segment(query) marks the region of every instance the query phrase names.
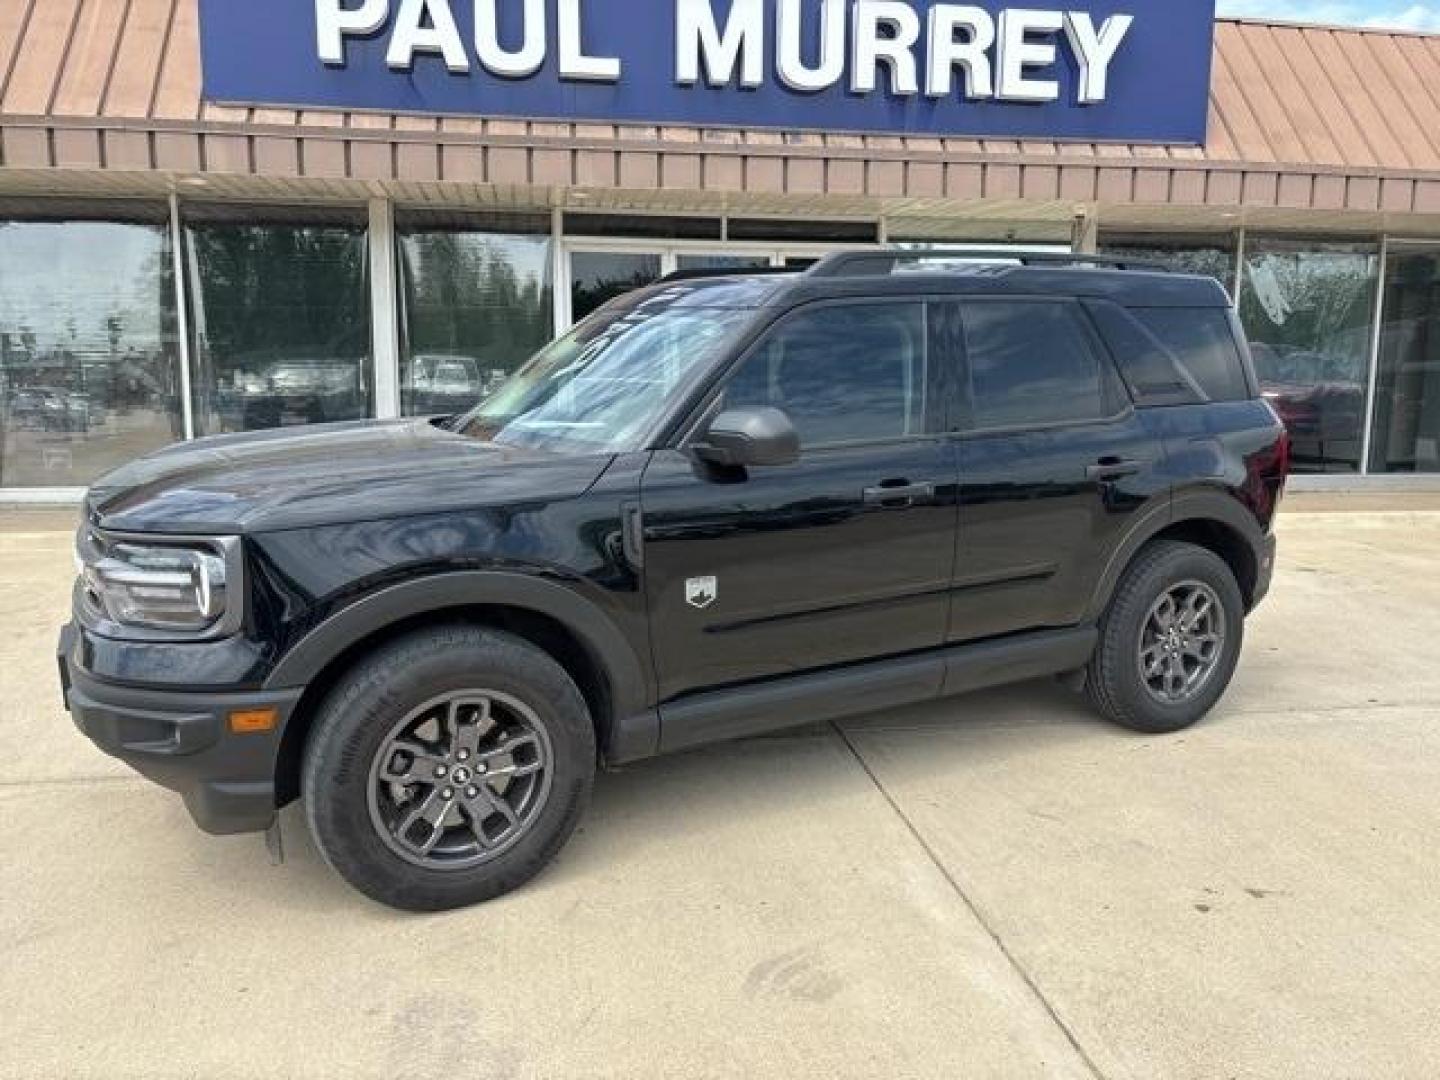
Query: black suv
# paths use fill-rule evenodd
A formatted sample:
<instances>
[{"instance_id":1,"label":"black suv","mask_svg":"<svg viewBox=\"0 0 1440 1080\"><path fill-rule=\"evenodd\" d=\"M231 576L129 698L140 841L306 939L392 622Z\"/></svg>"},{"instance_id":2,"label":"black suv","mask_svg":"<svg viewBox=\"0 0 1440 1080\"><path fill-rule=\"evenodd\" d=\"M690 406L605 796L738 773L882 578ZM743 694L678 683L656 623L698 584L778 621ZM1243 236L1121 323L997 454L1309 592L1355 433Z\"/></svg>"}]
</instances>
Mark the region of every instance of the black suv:
<instances>
[{"instance_id":1,"label":"black suv","mask_svg":"<svg viewBox=\"0 0 1440 1080\"><path fill-rule=\"evenodd\" d=\"M554 857L581 817L598 766L1039 676L1069 676L1107 718L1142 732L1173 732L1201 718L1225 690L1238 659L1246 615L1267 593L1274 561L1272 522L1289 465L1286 434L1259 392L1242 332L1218 283L1095 258L870 251L831 255L804 274L678 275L615 300L544 350L474 410L454 417L365 422L214 438L164 450L109 475L89 493L78 543L82 571L59 655L66 700L80 728L104 749L182 796L199 825L216 833L267 829L281 807L303 795L317 845L337 871L369 896L403 909L442 909L484 900L520 885Z\"/></svg>"}]
</instances>

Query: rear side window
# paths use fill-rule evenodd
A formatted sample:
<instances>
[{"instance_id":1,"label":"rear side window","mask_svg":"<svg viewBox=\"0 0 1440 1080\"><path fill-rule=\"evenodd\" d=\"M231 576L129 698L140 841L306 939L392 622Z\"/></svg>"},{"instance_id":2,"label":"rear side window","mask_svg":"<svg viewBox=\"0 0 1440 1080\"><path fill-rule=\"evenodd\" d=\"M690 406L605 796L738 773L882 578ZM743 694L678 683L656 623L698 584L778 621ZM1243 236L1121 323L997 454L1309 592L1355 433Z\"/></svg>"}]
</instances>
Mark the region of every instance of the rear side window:
<instances>
[{"instance_id":1,"label":"rear side window","mask_svg":"<svg viewBox=\"0 0 1440 1080\"><path fill-rule=\"evenodd\" d=\"M1251 395L1227 312L1217 309L1175 308L1133 308L1129 311L1195 382L1206 398L1212 401L1232 401L1248 399Z\"/></svg>"},{"instance_id":2,"label":"rear side window","mask_svg":"<svg viewBox=\"0 0 1440 1080\"><path fill-rule=\"evenodd\" d=\"M999 301L962 303L965 351L969 379L971 428L1034 427L1102 419L1118 411L1108 375L1074 304L1044 301Z\"/></svg>"}]
</instances>

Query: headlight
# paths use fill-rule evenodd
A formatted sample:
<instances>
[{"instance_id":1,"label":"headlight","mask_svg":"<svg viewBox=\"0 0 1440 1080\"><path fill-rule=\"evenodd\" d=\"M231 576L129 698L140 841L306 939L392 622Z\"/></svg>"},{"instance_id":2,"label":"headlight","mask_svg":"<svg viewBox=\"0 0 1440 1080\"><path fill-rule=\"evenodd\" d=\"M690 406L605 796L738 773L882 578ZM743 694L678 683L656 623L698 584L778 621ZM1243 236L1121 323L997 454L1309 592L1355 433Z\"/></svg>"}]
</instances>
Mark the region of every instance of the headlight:
<instances>
[{"instance_id":1,"label":"headlight","mask_svg":"<svg viewBox=\"0 0 1440 1080\"><path fill-rule=\"evenodd\" d=\"M124 627L195 635L220 627L232 609L229 593L236 585L232 578L238 567L238 539L222 538L194 543L151 543L139 538L107 536L88 529L82 533L79 554L86 601L93 615Z\"/></svg>"}]
</instances>

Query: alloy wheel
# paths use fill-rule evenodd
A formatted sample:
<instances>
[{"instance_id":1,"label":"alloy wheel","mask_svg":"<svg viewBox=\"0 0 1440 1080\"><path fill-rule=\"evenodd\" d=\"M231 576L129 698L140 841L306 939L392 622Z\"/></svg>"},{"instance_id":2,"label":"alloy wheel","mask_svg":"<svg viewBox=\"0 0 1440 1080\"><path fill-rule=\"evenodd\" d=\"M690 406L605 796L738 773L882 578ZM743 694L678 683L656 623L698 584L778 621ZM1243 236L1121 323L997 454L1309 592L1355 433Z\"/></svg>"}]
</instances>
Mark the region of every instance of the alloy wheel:
<instances>
[{"instance_id":1,"label":"alloy wheel","mask_svg":"<svg viewBox=\"0 0 1440 1080\"><path fill-rule=\"evenodd\" d=\"M548 734L533 710L518 699L494 690L460 690L433 698L398 722L383 739L372 761L368 787L370 820L386 846L409 862L432 869L462 870L488 862L513 846L530 827L547 801L552 777L553 752Z\"/></svg>"},{"instance_id":2,"label":"alloy wheel","mask_svg":"<svg viewBox=\"0 0 1440 1080\"><path fill-rule=\"evenodd\" d=\"M1137 657L1142 682L1153 697L1167 705L1181 704L1195 697L1208 682L1218 666L1224 650L1226 635L1226 614L1216 592L1209 585L1196 580L1188 580L1166 588L1151 606L1142 626Z\"/></svg>"}]
</instances>

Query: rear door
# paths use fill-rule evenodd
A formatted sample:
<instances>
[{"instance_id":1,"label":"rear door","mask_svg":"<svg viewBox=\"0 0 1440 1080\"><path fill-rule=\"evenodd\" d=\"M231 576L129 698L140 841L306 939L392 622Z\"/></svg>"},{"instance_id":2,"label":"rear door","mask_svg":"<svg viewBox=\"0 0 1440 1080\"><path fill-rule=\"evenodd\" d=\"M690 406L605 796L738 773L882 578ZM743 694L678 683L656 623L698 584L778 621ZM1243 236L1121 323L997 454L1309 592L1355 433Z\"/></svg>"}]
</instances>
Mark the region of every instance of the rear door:
<instances>
[{"instance_id":1,"label":"rear door","mask_svg":"<svg viewBox=\"0 0 1440 1080\"><path fill-rule=\"evenodd\" d=\"M960 329L949 349L960 387L960 505L955 584L948 635L950 641L976 640L1031 629L1071 626L1081 621L1109 558L1137 513L1166 494L1161 441L1133 406L1109 356L1081 304L1063 299L974 298L957 302Z\"/></svg>"},{"instance_id":2,"label":"rear door","mask_svg":"<svg viewBox=\"0 0 1440 1080\"><path fill-rule=\"evenodd\" d=\"M808 305L784 316L750 351L722 385L723 408L773 406L786 412L801 436L801 460L789 466L738 470L709 467L685 447L657 451L643 479L644 569L661 701L690 691L937 647L945 640L956 521L954 441L943 432L943 404L931 355L926 304L919 301L863 300Z\"/></svg>"}]
</instances>

